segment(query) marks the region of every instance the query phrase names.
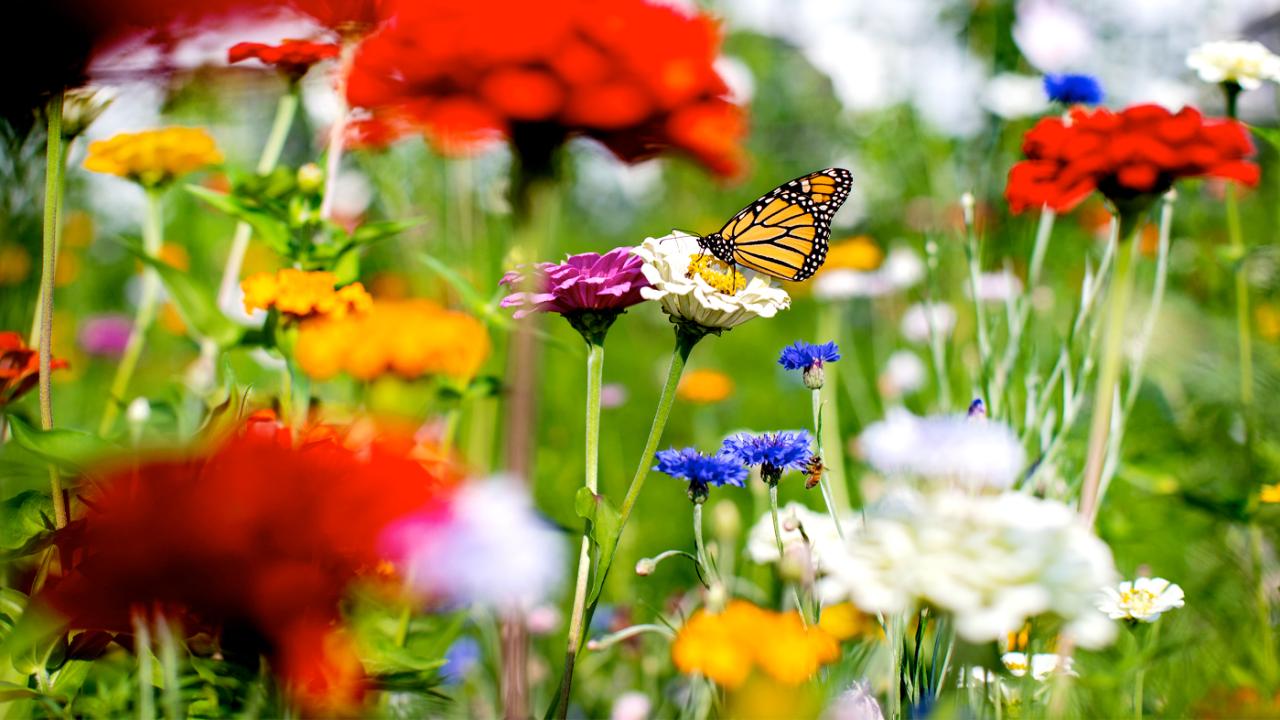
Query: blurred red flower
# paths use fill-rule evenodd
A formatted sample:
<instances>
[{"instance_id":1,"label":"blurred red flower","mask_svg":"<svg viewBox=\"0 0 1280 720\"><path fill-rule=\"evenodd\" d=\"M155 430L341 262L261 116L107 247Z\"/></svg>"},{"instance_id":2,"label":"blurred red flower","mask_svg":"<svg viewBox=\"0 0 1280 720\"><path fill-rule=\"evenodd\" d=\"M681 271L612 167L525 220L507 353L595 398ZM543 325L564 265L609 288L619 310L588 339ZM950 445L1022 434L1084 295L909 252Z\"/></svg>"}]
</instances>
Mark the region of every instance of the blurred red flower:
<instances>
[{"instance_id":1,"label":"blurred red flower","mask_svg":"<svg viewBox=\"0 0 1280 720\"><path fill-rule=\"evenodd\" d=\"M286 39L276 46L253 42L241 42L231 47L228 52L228 63L236 63L253 58L267 65L274 66L290 78L297 79L304 75L312 65L328 59L336 58L340 52L340 46L332 43L321 43L303 40Z\"/></svg>"},{"instance_id":2,"label":"blurred red flower","mask_svg":"<svg viewBox=\"0 0 1280 720\"><path fill-rule=\"evenodd\" d=\"M11 331L0 332L0 409L16 400L35 387L38 382L39 364L38 350L27 346L19 333ZM53 371L70 367L65 360L53 358L51 364Z\"/></svg>"},{"instance_id":3,"label":"blurred red flower","mask_svg":"<svg viewBox=\"0 0 1280 720\"><path fill-rule=\"evenodd\" d=\"M445 503L455 478L437 465L430 469L406 452L413 442L374 436L353 450L335 433L296 449L275 433L265 433L271 419L260 415L245 430L212 451L174 459L147 461L109 476L89 504L92 509L63 552L73 570L46 593L47 601L80 629L127 630L134 609L158 607L183 618L187 630L222 632L223 643L267 654L296 699L313 709L357 702L364 686L359 661L339 628L339 605L349 584L361 574L373 572L382 558L378 548L379 532L403 516Z\"/></svg>"},{"instance_id":4,"label":"blurred red flower","mask_svg":"<svg viewBox=\"0 0 1280 720\"><path fill-rule=\"evenodd\" d=\"M670 149L688 154L719 175L732 175L742 168L743 111L726 100L727 88L713 67L720 41L718 28L710 17L643 0L623 0L602 4L573 0L527 3L511 0L482 4L463 4L442 0L398 1L387 7L387 21L358 47L346 86L350 104L415 125L445 153L465 153L488 140L510 138L528 171L543 172L553 150L575 133L598 139L625 160L637 160Z\"/></svg>"},{"instance_id":5,"label":"blurred red flower","mask_svg":"<svg viewBox=\"0 0 1280 720\"><path fill-rule=\"evenodd\" d=\"M1123 205L1145 197L1154 197L1168 190L1179 178L1208 176L1229 179L1252 185L1259 181L1259 167L1246 159L1254 152L1246 127L1233 120L1205 119L1195 108L1185 107L1176 114L1156 105L1136 105L1119 112L1103 109L1072 109L1068 120L1056 117L1042 119L1024 136L1023 151L1027 159L1016 164L1010 171L1005 195L1014 213L1045 205L1057 211L1071 210L1096 189L1116 205Z\"/></svg>"},{"instance_id":6,"label":"blurred red flower","mask_svg":"<svg viewBox=\"0 0 1280 720\"><path fill-rule=\"evenodd\" d=\"M290 5L317 20L320 24L344 34L358 34L377 24L381 18L381 10L384 0L290 0Z\"/></svg>"}]
</instances>

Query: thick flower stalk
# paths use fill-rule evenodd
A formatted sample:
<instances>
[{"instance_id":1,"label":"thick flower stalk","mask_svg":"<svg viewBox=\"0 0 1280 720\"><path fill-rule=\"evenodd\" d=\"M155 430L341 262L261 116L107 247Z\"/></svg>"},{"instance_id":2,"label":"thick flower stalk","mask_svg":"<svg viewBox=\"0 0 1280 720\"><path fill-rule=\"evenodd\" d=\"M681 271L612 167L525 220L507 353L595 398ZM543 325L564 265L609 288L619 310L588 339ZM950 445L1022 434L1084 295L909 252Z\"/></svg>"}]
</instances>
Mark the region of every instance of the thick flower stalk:
<instances>
[{"instance_id":1,"label":"thick flower stalk","mask_svg":"<svg viewBox=\"0 0 1280 720\"><path fill-rule=\"evenodd\" d=\"M598 494L598 463L601 391L603 382L604 343L609 328L626 309L643 301L641 290L649 285L642 271L643 261L628 247L620 247L603 254L587 253L572 256L560 264L540 263L527 279L518 271L509 272L500 282L504 285L533 288L529 291L513 293L502 300L502 307L518 307L516 318L536 312L559 313L581 335L587 346L587 375L584 486L593 496ZM583 531L558 708L563 712L567 710L576 659L583 645L584 623L592 563L589 524ZM597 564L596 574L604 570Z\"/></svg>"},{"instance_id":2,"label":"thick flower stalk","mask_svg":"<svg viewBox=\"0 0 1280 720\"><path fill-rule=\"evenodd\" d=\"M1253 185L1259 180L1259 167L1248 160L1254 148L1245 127L1234 120L1207 120L1194 108L1184 108L1176 114L1156 105L1136 105L1122 111L1073 109L1068 119L1046 117L1027 133L1022 147L1027 159L1011 168L1005 194L1014 213L1043 206L1059 212L1071 210L1096 189L1111 203L1121 242L1137 236L1148 208L1181 177L1215 177ZM1116 261L1111 284L1100 368L1098 376L1080 505L1081 512L1091 523L1097 514L1098 496L1111 428L1114 399L1120 375L1124 324L1133 283L1135 243L1122 242L1116 251Z\"/></svg>"}]
</instances>

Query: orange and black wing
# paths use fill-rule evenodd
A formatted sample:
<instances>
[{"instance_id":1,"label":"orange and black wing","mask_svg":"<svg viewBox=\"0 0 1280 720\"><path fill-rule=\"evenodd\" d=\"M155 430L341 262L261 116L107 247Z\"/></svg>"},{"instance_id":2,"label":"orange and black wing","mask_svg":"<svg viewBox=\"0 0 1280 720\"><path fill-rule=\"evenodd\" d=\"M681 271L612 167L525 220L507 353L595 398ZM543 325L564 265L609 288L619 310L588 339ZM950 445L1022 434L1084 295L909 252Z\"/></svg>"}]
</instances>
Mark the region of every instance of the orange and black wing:
<instances>
[{"instance_id":1,"label":"orange and black wing","mask_svg":"<svg viewBox=\"0 0 1280 720\"><path fill-rule=\"evenodd\" d=\"M783 280L802 281L812 276L824 261L827 253L831 218L848 196L852 185L851 172L841 168L830 168L805 175L780 186L745 208L726 223L720 233L732 248L735 262L751 269Z\"/></svg>"}]
</instances>

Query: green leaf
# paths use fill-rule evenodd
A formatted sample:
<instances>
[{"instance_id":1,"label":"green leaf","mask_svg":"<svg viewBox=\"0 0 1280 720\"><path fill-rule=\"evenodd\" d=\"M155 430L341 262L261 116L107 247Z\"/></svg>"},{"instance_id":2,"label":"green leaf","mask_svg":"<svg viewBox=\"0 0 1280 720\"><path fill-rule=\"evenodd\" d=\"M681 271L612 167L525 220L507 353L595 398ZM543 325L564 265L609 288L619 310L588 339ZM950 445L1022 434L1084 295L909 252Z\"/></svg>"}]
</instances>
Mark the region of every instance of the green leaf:
<instances>
[{"instance_id":1,"label":"green leaf","mask_svg":"<svg viewBox=\"0 0 1280 720\"><path fill-rule=\"evenodd\" d=\"M47 431L36 429L15 415L7 415L14 442L43 459L69 471L76 472L87 468L89 464L114 450L113 446L95 435L78 430L55 428Z\"/></svg>"},{"instance_id":2,"label":"green leaf","mask_svg":"<svg viewBox=\"0 0 1280 720\"><path fill-rule=\"evenodd\" d=\"M1252 132L1276 149L1280 151L1280 128L1267 128L1251 125L1248 127Z\"/></svg>"},{"instance_id":3,"label":"green leaf","mask_svg":"<svg viewBox=\"0 0 1280 720\"><path fill-rule=\"evenodd\" d=\"M244 332L244 328L228 318L218 308L215 293L196 282L192 276L160 260L133 250L137 258L155 270L161 279L184 319L199 335L213 341L223 348L229 347L237 343Z\"/></svg>"},{"instance_id":4,"label":"green leaf","mask_svg":"<svg viewBox=\"0 0 1280 720\"><path fill-rule=\"evenodd\" d=\"M621 529L621 518L619 513L604 496L596 494L586 487L579 489L575 497L575 509L578 515L589 522L589 536L596 546L598 555L595 573L587 600L589 605L594 603L602 591L605 574L602 570L610 566Z\"/></svg>"},{"instance_id":5,"label":"green leaf","mask_svg":"<svg viewBox=\"0 0 1280 720\"><path fill-rule=\"evenodd\" d=\"M260 239L278 253L288 256L290 247L290 230L287 224L263 209L253 207L237 197L194 185L186 185L185 190L222 212L250 224Z\"/></svg>"},{"instance_id":6,"label":"green leaf","mask_svg":"<svg viewBox=\"0 0 1280 720\"><path fill-rule=\"evenodd\" d=\"M446 264L433 256L424 253L419 256L420 260L430 269L441 276L444 280L458 292L463 302L471 312L486 322L497 324L506 327L511 324L509 319L504 316L496 314L488 300L484 297L462 276Z\"/></svg>"},{"instance_id":7,"label":"green leaf","mask_svg":"<svg viewBox=\"0 0 1280 720\"><path fill-rule=\"evenodd\" d=\"M354 282L359 279L360 271L360 254L357 247L353 246L339 255L333 267L333 271L336 276L338 285L346 285Z\"/></svg>"},{"instance_id":8,"label":"green leaf","mask_svg":"<svg viewBox=\"0 0 1280 720\"><path fill-rule=\"evenodd\" d=\"M397 235L405 231L426 223L426 218L409 218L411 219L373 222L364 224L355 229L351 234L352 241L357 244L368 244Z\"/></svg>"},{"instance_id":9,"label":"green leaf","mask_svg":"<svg viewBox=\"0 0 1280 720\"><path fill-rule=\"evenodd\" d=\"M51 499L47 494L34 490L26 490L3 501L0 506L0 549L12 551L22 549L40 539L52 529L53 509Z\"/></svg>"}]
</instances>

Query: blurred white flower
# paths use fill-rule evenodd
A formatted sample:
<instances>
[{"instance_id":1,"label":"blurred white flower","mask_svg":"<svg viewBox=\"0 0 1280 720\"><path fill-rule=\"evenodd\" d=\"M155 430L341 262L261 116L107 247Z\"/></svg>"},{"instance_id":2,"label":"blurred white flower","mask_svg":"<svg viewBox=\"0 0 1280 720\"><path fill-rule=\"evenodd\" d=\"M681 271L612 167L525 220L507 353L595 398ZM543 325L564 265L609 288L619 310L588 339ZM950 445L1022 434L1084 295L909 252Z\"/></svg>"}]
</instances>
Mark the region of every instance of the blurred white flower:
<instances>
[{"instance_id":1,"label":"blurred white flower","mask_svg":"<svg viewBox=\"0 0 1280 720\"><path fill-rule=\"evenodd\" d=\"M879 270L887 282L894 288L898 290L908 289L918 284L925 277L925 266L919 255L913 250L907 247L899 245L891 249L885 258Z\"/></svg>"},{"instance_id":2,"label":"blurred white flower","mask_svg":"<svg viewBox=\"0 0 1280 720\"><path fill-rule=\"evenodd\" d=\"M403 575L424 598L445 600L457 605L478 605L498 610L529 610L546 600L558 587L564 575L564 547L561 534L538 515L526 491L514 479L501 477L467 484L458 490L444 510L422 513L402 520L387 530L382 539L389 556L400 559L404 565Z\"/></svg>"},{"instance_id":3,"label":"blurred white flower","mask_svg":"<svg viewBox=\"0 0 1280 720\"><path fill-rule=\"evenodd\" d=\"M827 556L843 554L843 544L834 522L828 514L812 510L798 502L792 502L779 509L779 522L784 550L790 555L793 551L809 552L815 569L820 572L825 569ZM749 531L745 552L757 564L776 564L779 559L777 544L770 512L765 512ZM860 518L851 512L840 517L841 528L847 533L860 524Z\"/></svg>"},{"instance_id":4,"label":"blurred white flower","mask_svg":"<svg viewBox=\"0 0 1280 720\"><path fill-rule=\"evenodd\" d=\"M610 714L610 720L646 720L649 716L652 709L652 702L646 694L636 691L628 691L619 695L614 702Z\"/></svg>"},{"instance_id":5,"label":"blurred white flower","mask_svg":"<svg viewBox=\"0 0 1280 720\"><path fill-rule=\"evenodd\" d=\"M881 271L862 271L845 268L838 268L819 273L813 282L813 293L816 298L823 300L843 300L859 297L879 297L892 291L893 287Z\"/></svg>"},{"instance_id":6,"label":"blurred white flower","mask_svg":"<svg viewBox=\"0 0 1280 720\"><path fill-rule=\"evenodd\" d=\"M605 383L601 389L601 406L604 408L616 408L625 404L628 397L627 387L620 383Z\"/></svg>"},{"instance_id":7,"label":"blurred white flower","mask_svg":"<svg viewBox=\"0 0 1280 720\"><path fill-rule=\"evenodd\" d=\"M850 687L838 695L832 704L822 716L823 720L883 720L884 716L868 681L864 680L854 681Z\"/></svg>"},{"instance_id":8,"label":"blurred white flower","mask_svg":"<svg viewBox=\"0 0 1280 720\"><path fill-rule=\"evenodd\" d=\"M1265 81L1280 81L1280 59L1259 42L1251 41L1215 41L1202 44L1191 51L1186 58L1187 66L1197 72L1201 80L1210 83L1234 82L1247 90L1256 89Z\"/></svg>"},{"instance_id":9,"label":"blurred white flower","mask_svg":"<svg viewBox=\"0 0 1280 720\"><path fill-rule=\"evenodd\" d=\"M333 213L337 218L356 220L362 217L373 200L373 187L363 173L353 170L342 170L338 174L333 187L334 199Z\"/></svg>"},{"instance_id":10,"label":"blurred white flower","mask_svg":"<svg viewBox=\"0 0 1280 720\"><path fill-rule=\"evenodd\" d=\"M142 426L147 422L151 414L151 406L148 400L144 397L137 397L127 405L126 418L129 423L135 426Z\"/></svg>"},{"instance_id":11,"label":"blurred white flower","mask_svg":"<svg viewBox=\"0 0 1280 720\"><path fill-rule=\"evenodd\" d=\"M1004 302L1020 296L1023 291L1023 283L1018 276L1007 270L1002 270L997 272L980 273L977 280L977 299L988 302ZM974 293L971 287L967 291L972 298Z\"/></svg>"},{"instance_id":12,"label":"blurred white flower","mask_svg":"<svg viewBox=\"0 0 1280 720\"><path fill-rule=\"evenodd\" d=\"M1007 670L1015 677L1024 677L1029 669L1035 681L1045 681L1052 673L1063 672L1074 677L1073 663L1071 658L1064 659L1059 655L1051 653L1039 653L1032 655L1029 662L1026 654L1021 652L1009 652L1002 655L1001 660Z\"/></svg>"},{"instance_id":13,"label":"blurred white flower","mask_svg":"<svg viewBox=\"0 0 1280 720\"><path fill-rule=\"evenodd\" d=\"M790 306L790 298L786 291L774 286L769 278L740 268L731 269L700 248L695 237L684 233L675 232L660 239L648 238L633 251L645 261L643 272L651 287L640 290L643 298L660 301L664 311L676 319L714 329L732 328L756 317L773 317L777 312ZM690 272L692 262L700 256L703 264Z\"/></svg>"},{"instance_id":14,"label":"blurred white flower","mask_svg":"<svg viewBox=\"0 0 1280 720\"><path fill-rule=\"evenodd\" d=\"M1049 105L1042 78L1038 76L1030 76L1011 73L1002 73L990 79L983 90L982 103L987 110L1000 117L1009 120L1037 115L1046 111Z\"/></svg>"},{"instance_id":15,"label":"blurred white flower","mask_svg":"<svg viewBox=\"0 0 1280 720\"><path fill-rule=\"evenodd\" d=\"M1043 72L1061 72L1073 69L1090 55L1093 44L1092 34L1083 17L1054 0L1025 0L1017 5L1017 16L1012 33L1016 44L1030 63Z\"/></svg>"},{"instance_id":16,"label":"blurred white flower","mask_svg":"<svg viewBox=\"0 0 1280 720\"><path fill-rule=\"evenodd\" d=\"M548 635L558 630L562 622L562 613L554 604L541 604L529 610L525 617L527 627L530 633L536 636Z\"/></svg>"},{"instance_id":17,"label":"blurred white flower","mask_svg":"<svg viewBox=\"0 0 1280 720\"><path fill-rule=\"evenodd\" d=\"M755 83L754 76L749 66L741 58L730 56L720 56L714 63L715 69L729 88L728 99L732 103L744 106L749 105L755 93Z\"/></svg>"},{"instance_id":18,"label":"blurred white flower","mask_svg":"<svg viewBox=\"0 0 1280 720\"><path fill-rule=\"evenodd\" d=\"M906 339L913 342L927 342L935 333L944 338L949 336L954 328L957 318L956 312L949 304L940 302L917 303L908 307L901 320L901 332Z\"/></svg>"},{"instance_id":19,"label":"blurred white flower","mask_svg":"<svg viewBox=\"0 0 1280 720\"><path fill-rule=\"evenodd\" d=\"M879 472L890 477L920 478L931 482L955 486L970 490L1002 490L1011 487L1024 470L1025 452L1015 432L1004 424L991 421L975 421L960 415L942 415L919 417L903 409L889 411L885 419L869 425L858 438L861 450L868 463Z\"/></svg>"},{"instance_id":20,"label":"blurred white flower","mask_svg":"<svg viewBox=\"0 0 1280 720\"><path fill-rule=\"evenodd\" d=\"M1184 606L1184 593L1180 586L1162 578L1141 577L1133 581L1122 581L1118 587L1103 587L1104 595L1098 605L1099 609L1113 619L1151 623L1157 620L1164 612Z\"/></svg>"},{"instance_id":21,"label":"blurred white flower","mask_svg":"<svg viewBox=\"0 0 1280 720\"><path fill-rule=\"evenodd\" d=\"M915 391L923 387L927 377L927 369L924 363L917 354L909 350L898 350L891 354L887 360L884 371L880 375L878 384L881 392L888 397L895 398Z\"/></svg>"},{"instance_id":22,"label":"blurred white flower","mask_svg":"<svg viewBox=\"0 0 1280 720\"><path fill-rule=\"evenodd\" d=\"M904 490L891 494L894 500L870 508L865 527L848 534L847 552L838 558L823 555L829 578L860 608L869 612L905 612L925 603L953 614L959 636L975 643L995 640L1023 626L1028 619L1046 614L1063 620L1066 633L1081 647L1099 647L1114 639L1115 627L1094 606L1097 589L1116 576L1110 549L1087 528L1065 504L1014 492L977 496L953 489L922 495Z\"/></svg>"}]
</instances>

